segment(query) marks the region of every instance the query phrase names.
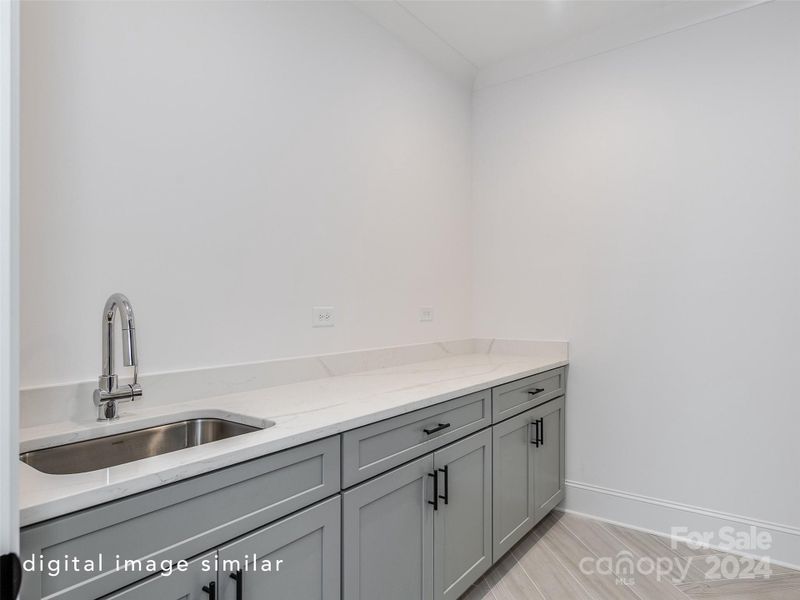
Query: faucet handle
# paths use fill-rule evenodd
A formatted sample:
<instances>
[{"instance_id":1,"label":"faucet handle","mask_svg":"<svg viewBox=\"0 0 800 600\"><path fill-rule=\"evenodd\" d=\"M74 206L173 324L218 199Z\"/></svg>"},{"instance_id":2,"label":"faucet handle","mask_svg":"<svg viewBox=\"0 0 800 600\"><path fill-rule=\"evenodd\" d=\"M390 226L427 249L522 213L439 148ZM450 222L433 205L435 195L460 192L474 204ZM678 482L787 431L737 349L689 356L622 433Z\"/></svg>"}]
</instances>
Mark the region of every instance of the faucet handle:
<instances>
[{"instance_id":1,"label":"faucet handle","mask_svg":"<svg viewBox=\"0 0 800 600\"><path fill-rule=\"evenodd\" d=\"M126 399L132 402L136 398L142 396L142 389L141 385L137 381L135 377L133 383L127 385L128 388L130 388L130 398Z\"/></svg>"},{"instance_id":2,"label":"faucet handle","mask_svg":"<svg viewBox=\"0 0 800 600\"><path fill-rule=\"evenodd\" d=\"M97 389L94 393L94 402L98 409L98 421L109 421L119 418L118 409L119 403L128 401L132 402L137 398L142 396L142 390L141 385L137 382L130 384L126 384L111 391L107 391L103 389Z\"/></svg>"}]
</instances>

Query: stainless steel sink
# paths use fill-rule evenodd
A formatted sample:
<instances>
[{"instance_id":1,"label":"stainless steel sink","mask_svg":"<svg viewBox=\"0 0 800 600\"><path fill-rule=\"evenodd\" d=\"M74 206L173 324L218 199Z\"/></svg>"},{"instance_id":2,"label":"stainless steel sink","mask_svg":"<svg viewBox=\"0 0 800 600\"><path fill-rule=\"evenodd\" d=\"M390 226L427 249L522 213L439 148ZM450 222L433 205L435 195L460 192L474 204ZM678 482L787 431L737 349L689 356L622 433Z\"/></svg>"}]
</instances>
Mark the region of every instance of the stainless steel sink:
<instances>
[{"instance_id":1,"label":"stainless steel sink","mask_svg":"<svg viewBox=\"0 0 800 600\"><path fill-rule=\"evenodd\" d=\"M216 418L196 418L69 444L27 452L20 454L21 461L44 473L53 474L70 474L87 472L119 465L260 430L261 428Z\"/></svg>"}]
</instances>

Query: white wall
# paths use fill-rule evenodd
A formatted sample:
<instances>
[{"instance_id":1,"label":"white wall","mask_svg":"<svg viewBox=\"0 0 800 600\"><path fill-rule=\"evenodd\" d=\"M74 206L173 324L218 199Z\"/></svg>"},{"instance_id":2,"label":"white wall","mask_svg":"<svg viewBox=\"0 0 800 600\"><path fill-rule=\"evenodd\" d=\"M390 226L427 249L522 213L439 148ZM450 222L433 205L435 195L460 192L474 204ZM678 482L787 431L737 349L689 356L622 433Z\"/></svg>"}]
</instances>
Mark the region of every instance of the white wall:
<instances>
[{"instance_id":1,"label":"white wall","mask_svg":"<svg viewBox=\"0 0 800 600\"><path fill-rule=\"evenodd\" d=\"M22 342L22 385L29 386L96 378L100 365L100 317L107 294L120 290L129 296L136 310L142 371L150 372L262 360L268 358L464 337L469 333L469 161L471 97L393 39L366 16L346 3L26 2L23 7ZM338 321L334 329L311 329L312 305L335 305ZM419 323L417 310L424 305L435 307L434 323Z\"/></svg>"},{"instance_id":2,"label":"white wall","mask_svg":"<svg viewBox=\"0 0 800 600\"><path fill-rule=\"evenodd\" d=\"M800 3L780 2L761 6L533 76L477 92L474 107L474 335L570 340L568 478L573 481L800 527L800 478L796 467L800 449L800 396L796 375L800 361L800 42Z\"/></svg>"}]
</instances>

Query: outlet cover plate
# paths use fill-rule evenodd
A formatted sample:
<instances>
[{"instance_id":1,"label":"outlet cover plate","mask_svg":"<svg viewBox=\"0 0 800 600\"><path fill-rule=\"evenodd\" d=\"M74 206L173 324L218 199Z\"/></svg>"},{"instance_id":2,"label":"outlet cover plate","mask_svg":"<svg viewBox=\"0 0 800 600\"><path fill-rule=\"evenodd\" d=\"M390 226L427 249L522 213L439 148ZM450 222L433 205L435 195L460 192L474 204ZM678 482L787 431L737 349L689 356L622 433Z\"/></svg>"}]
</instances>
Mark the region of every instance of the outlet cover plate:
<instances>
[{"instance_id":1,"label":"outlet cover plate","mask_svg":"<svg viewBox=\"0 0 800 600\"><path fill-rule=\"evenodd\" d=\"M312 310L312 327L331 327L335 326L335 314L334 307L330 306L315 306Z\"/></svg>"}]
</instances>

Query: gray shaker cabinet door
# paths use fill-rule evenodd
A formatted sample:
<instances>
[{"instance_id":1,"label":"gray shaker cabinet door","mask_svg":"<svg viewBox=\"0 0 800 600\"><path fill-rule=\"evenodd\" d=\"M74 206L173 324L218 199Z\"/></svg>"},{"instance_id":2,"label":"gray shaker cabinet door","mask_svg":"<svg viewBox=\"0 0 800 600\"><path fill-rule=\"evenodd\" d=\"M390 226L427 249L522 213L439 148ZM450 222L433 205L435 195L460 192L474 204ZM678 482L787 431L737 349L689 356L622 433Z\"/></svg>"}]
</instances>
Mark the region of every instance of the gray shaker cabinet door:
<instances>
[{"instance_id":1,"label":"gray shaker cabinet door","mask_svg":"<svg viewBox=\"0 0 800 600\"><path fill-rule=\"evenodd\" d=\"M493 446L493 557L496 562L534 526L533 476L532 429L531 411L529 411L492 426Z\"/></svg>"},{"instance_id":2,"label":"gray shaker cabinet door","mask_svg":"<svg viewBox=\"0 0 800 600\"><path fill-rule=\"evenodd\" d=\"M540 437L538 446L532 444L533 458L533 485L534 521L538 522L557 505L564 499L565 465L565 398L561 397L530 411L533 422L539 420Z\"/></svg>"},{"instance_id":3,"label":"gray shaker cabinet door","mask_svg":"<svg viewBox=\"0 0 800 600\"><path fill-rule=\"evenodd\" d=\"M493 557L496 562L538 522L564 498L565 462L565 400L563 396L493 426Z\"/></svg>"},{"instance_id":4,"label":"gray shaker cabinet door","mask_svg":"<svg viewBox=\"0 0 800 600\"><path fill-rule=\"evenodd\" d=\"M120 592L105 596L103 600L210 600L217 578L217 574L214 568L216 553L212 552L189 562L186 571L182 572L176 570L167 576L159 574L152 577L141 583L131 586Z\"/></svg>"},{"instance_id":5,"label":"gray shaker cabinet door","mask_svg":"<svg viewBox=\"0 0 800 600\"><path fill-rule=\"evenodd\" d=\"M438 508L434 513L434 595L436 600L458 599L492 565L492 436L489 428L434 453L434 463L439 479L439 499Z\"/></svg>"},{"instance_id":6,"label":"gray shaker cabinet door","mask_svg":"<svg viewBox=\"0 0 800 600\"><path fill-rule=\"evenodd\" d=\"M261 529L219 549L219 582L217 600L338 600L340 595L340 498L339 495ZM230 577L239 571L240 583ZM237 597L237 583L242 589L241 597Z\"/></svg>"},{"instance_id":7,"label":"gray shaker cabinet door","mask_svg":"<svg viewBox=\"0 0 800 600\"><path fill-rule=\"evenodd\" d=\"M342 531L343 537L343 595L346 600L433 600L433 506L427 502L433 499L433 455L429 454L355 487L343 493Z\"/></svg>"}]
</instances>

